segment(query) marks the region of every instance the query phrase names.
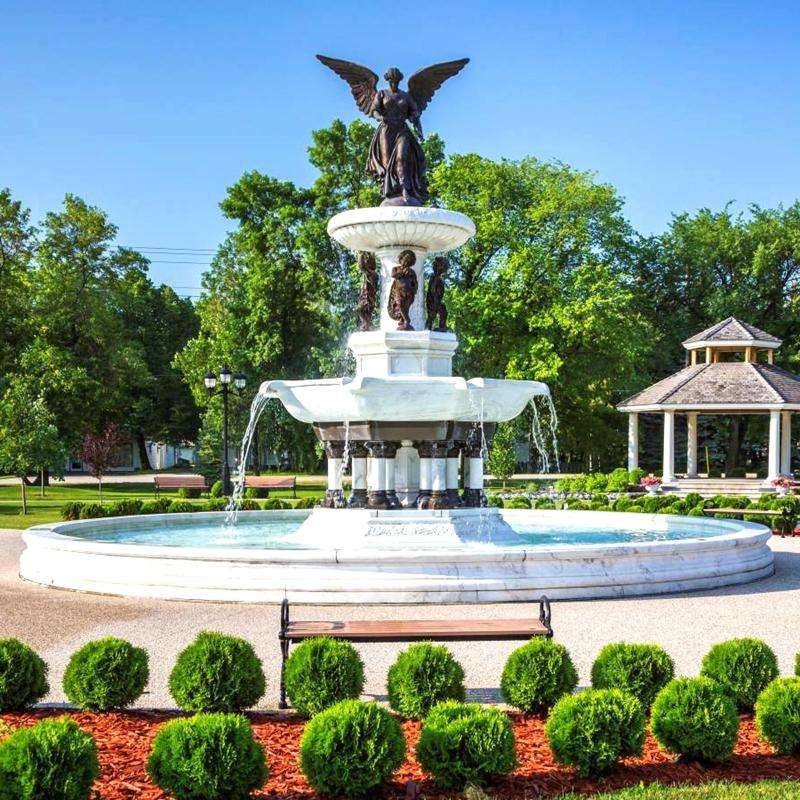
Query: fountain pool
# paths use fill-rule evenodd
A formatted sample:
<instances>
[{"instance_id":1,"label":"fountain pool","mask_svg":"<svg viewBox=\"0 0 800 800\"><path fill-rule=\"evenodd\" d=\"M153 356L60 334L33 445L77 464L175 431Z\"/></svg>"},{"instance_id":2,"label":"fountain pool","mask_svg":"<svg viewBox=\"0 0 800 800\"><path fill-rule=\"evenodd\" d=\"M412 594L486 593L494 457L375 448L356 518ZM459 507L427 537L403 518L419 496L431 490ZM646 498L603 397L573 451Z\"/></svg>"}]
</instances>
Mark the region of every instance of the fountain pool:
<instances>
[{"instance_id":1,"label":"fountain pool","mask_svg":"<svg viewBox=\"0 0 800 800\"><path fill-rule=\"evenodd\" d=\"M308 511L242 512L237 526L224 526L224 513L195 513L111 518L35 526L23 534L26 546L20 565L21 577L47 586L129 596L259 602L351 603L478 602L533 600L545 592L551 599L622 597L710 588L752 581L773 573L773 560L766 527L742 521L625 513L475 509L431 511L403 511L316 509L314 517L340 526L351 515L367 515L351 529L357 532L349 539L328 531L328 547L319 536L317 525L304 529ZM473 526L457 525L464 538L453 541L448 515L472 517ZM486 525L483 515L509 531L497 538L497 524ZM372 539L368 523L381 517ZM492 542L481 538L485 530L494 531ZM397 536L391 535L392 522L397 521Z\"/></svg>"}]
</instances>

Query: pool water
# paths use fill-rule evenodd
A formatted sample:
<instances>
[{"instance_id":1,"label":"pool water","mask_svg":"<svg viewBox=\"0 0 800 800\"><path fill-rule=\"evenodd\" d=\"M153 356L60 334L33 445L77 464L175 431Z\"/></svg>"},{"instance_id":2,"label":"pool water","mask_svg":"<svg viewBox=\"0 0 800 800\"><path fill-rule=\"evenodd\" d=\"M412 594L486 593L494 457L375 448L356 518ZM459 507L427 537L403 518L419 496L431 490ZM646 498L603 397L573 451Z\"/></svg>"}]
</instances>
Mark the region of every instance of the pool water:
<instances>
[{"instance_id":1,"label":"pool water","mask_svg":"<svg viewBox=\"0 0 800 800\"><path fill-rule=\"evenodd\" d=\"M160 521L149 524L142 516L129 526L88 528L77 529L72 538L111 543L183 547L212 547L278 549L314 549L295 535L304 520L300 515L250 523L241 519L236 526L226 527L223 521L218 522L164 523ZM729 532L712 526L701 527L679 518L671 518L669 525L659 529L634 527L633 520L630 528L611 526L591 526L589 519L585 525L576 522L576 515L570 515L569 524L555 524L551 519L531 520L506 519L520 538L517 544L510 545L522 548L545 547L556 545L587 545L635 543L692 539L709 539ZM489 543L472 542L459 545L468 548L495 547ZM380 549L393 549L391 539L381 540ZM63 530L64 535L70 536L69 530ZM330 547L336 547L336 542L331 542Z\"/></svg>"}]
</instances>

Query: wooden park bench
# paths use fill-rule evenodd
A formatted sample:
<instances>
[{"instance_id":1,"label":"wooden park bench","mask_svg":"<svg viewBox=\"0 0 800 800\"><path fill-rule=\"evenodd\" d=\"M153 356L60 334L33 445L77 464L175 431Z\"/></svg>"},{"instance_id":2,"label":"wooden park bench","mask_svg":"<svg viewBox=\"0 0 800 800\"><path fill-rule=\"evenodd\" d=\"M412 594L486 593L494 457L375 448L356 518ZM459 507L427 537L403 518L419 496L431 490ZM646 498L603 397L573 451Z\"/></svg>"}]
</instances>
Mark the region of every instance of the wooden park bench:
<instances>
[{"instance_id":1,"label":"wooden park bench","mask_svg":"<svg viewBox=\"0 0 800 800\"><path fill-rule=\"evenodd\" d=\"M552 637L550 602L546 596L542 596L539 601L538 619L525 618L517 619L400 620L358 621L290 621L288 599L282 601L279 639L282 655L279 709L287 708L284 680L284 671L291 643L322 636L354 642L378 642L455 641L459 640L476 641L528 640L535 636Z\"/></svg>"},{"instance_id":2,"label":"wooden park bench","mask_svg":"<svg viewBox=\"0 0 800 800\"><path fill-rule=\"evenodd\" d=\"M296 497L296 477L292 476L245 476L245 488L256 488L268 490L275 489L291 489L294 497Z\"/></svg>"},{"instance_id":3,"label":"wooden park bench","mask_svg":"<svg viewBox=\"0 0 800 800\"><path fill-rule=\"evenodd\" d=\"M206 490L206 485L205 478L201 475L178 475L164 474L162 475L155 475L153 479L154 485L154 492L157 497L162 490L186 488L198 488L202 490Z\"/></svg>"},{"instance_id":4,"label":"wooden park bench","mask_svg":"<svg viewBox=\"0 0 800 800\"><path fill-rule=\"evenodd\" d=\"M789 535L795 536L796 515L792 511L784 509L747 509L725 508L707 508L703 510L704 515L711 516L723 514L730 515L738 519L744 519L744 515L762 517L769 523L771 519L779 519L782 523L779 534L781 536L786 535L788 529L790 529Z\"/></svg>"}]
</instances>

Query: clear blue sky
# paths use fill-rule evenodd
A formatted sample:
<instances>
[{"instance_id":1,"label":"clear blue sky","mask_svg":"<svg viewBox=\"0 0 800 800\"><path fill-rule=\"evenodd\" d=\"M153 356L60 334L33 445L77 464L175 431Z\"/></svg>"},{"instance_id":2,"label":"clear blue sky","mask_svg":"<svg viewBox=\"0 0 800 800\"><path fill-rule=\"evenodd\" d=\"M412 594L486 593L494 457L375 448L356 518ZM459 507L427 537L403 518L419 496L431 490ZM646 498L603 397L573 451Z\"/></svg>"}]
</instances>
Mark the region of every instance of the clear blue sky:
<instances>
[{"instance_id":1,"label":"clear blue sky","mask_svg":"<svg viewBox=\"0 0 800 800\"><path fill-rule=\"evenodd\" d=\"M339 116L349 121L357 114L347 87L312 58L318 52L357 61L381 73L394 64L407 74L431 62L468 55L473 59L465 71L440 91L423 118L426 131L439 131L451 152L475 151L488 156L556 158L613 183L625 199L628 218L643 233L661 230L674 212L708 206L790 203L800 196L800 7L796 2L704 2L500 1L357 2L353 0L230 2L5 1L0 12L0 186L8 185L39 219L70 191L103 208L120 228L120 242L131 246L215 249L227 227L217 207L226 189L244 170L255 169L302 183L314 178L305 156L310 132ZM181 287L198 287L202 264L152 263L153 278ZM209 261L207 255L157 260Z\"/></svg>"}]
</instances>

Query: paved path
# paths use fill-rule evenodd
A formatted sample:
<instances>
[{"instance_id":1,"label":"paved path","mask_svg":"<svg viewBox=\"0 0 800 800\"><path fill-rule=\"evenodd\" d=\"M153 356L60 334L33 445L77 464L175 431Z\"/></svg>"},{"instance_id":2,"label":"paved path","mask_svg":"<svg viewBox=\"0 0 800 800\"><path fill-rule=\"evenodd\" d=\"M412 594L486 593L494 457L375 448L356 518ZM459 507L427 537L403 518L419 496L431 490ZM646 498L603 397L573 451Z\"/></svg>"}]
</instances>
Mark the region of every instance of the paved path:
<instances>
[{"instance_id":1,"label":"paved path","mask_svg":"<svg viewBox=\"0 0 800 800\"><path fill-rule=\"evenodd\" d=\"M166 680L177 653L202 629L226 631L249 639L263 660L269 684L264 707L275 707L279 672L278 607L265 605L126 599L43 588L18 579L17 564L22 545L19 531L0 530L0 637L18 636L37 648L50 666L51 693L47 700L64 701L60 685L67 658L83 642L106 635L122 636L147 649L152 660L149 693L142 698L141 706L172 706ZM553 622L556 639L568 647L577 665L582 686L588 683L591 663L602 644L620 640L661 643L674 658L679 674L696 674L702 657L712 643L736 636L757 636L765 639L777 652L783 674L791 674L796 651L800 650L800 538L771 540L776 554L776 575L746 586L645 599L558 602L553 604ZM518 604L448 606L294 607L295 618L428 618L504 616L519 617L535 613L533 606ZM496 700L500 674L507 654L518 644L510 643L451 643L452 650L465 669L470 698ZM366 668L366 693L383 698L386 673L402 644L368 644L359 646Z\"/></svg>"}]
</instances>

